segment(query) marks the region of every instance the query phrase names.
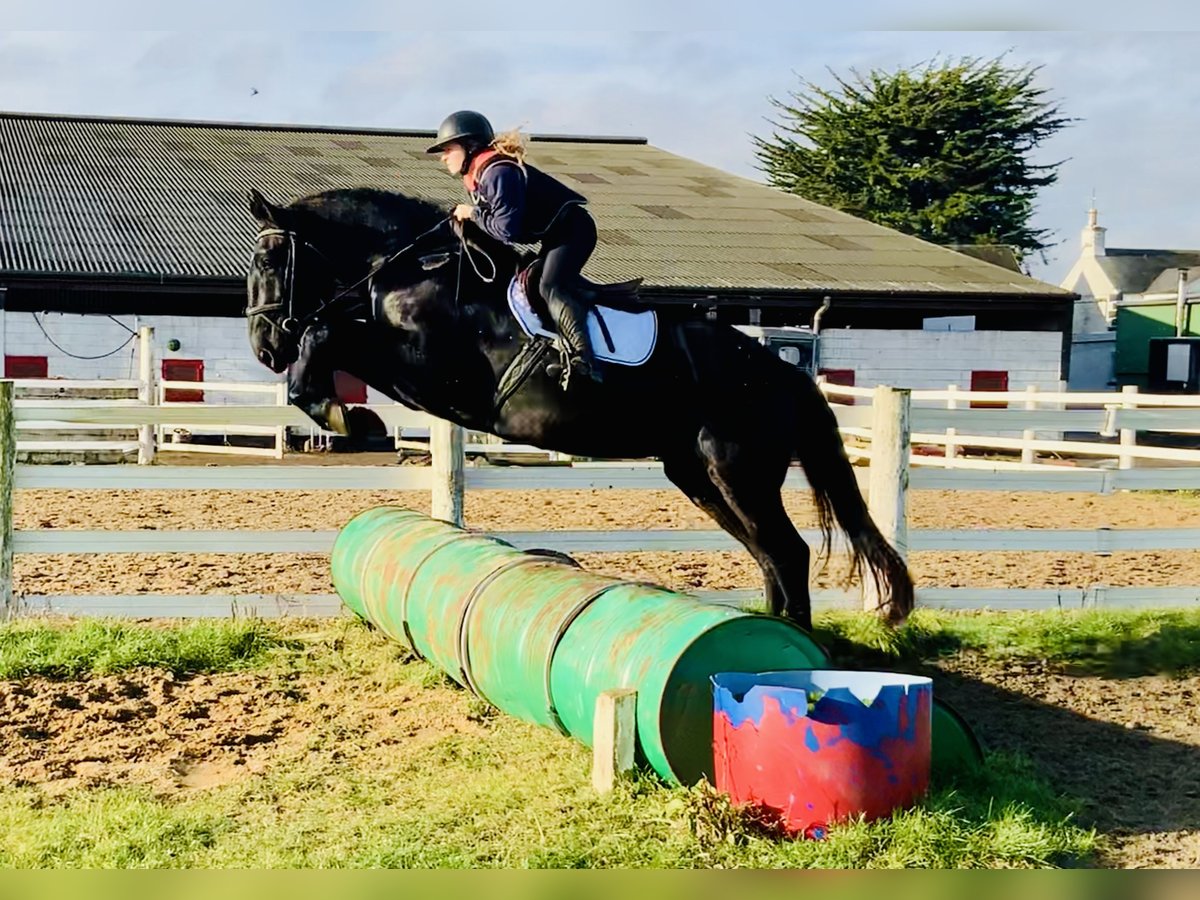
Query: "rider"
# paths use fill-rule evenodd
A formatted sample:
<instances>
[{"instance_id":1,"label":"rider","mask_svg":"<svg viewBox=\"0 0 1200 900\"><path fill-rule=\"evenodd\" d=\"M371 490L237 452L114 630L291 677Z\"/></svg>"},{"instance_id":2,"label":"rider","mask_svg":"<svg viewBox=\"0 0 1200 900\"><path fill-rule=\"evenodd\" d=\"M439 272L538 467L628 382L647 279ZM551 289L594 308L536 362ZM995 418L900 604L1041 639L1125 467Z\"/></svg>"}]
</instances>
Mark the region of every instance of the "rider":
<instances>
[{"instance_id":1,"label":"rider","mask_svg":"<svg viewBox=\"0 0 1200 900\"><path fill-rule=\"evenodd\" d=\"M497 136L487 118L474 111L457 111L445 118L428 153L439 153L450 174L461 176L474 204L457 204L453 214L459 222L469 218L489 234L508 245L541 241L542 272L539 285L564 346L563 387L573 372L602 382L587 328L587 306L579 292L581 271L597 242L596 224L585 207L586 199L553 177L525 162L524 138L516 130Z\"/></svg>"}]
</instances>

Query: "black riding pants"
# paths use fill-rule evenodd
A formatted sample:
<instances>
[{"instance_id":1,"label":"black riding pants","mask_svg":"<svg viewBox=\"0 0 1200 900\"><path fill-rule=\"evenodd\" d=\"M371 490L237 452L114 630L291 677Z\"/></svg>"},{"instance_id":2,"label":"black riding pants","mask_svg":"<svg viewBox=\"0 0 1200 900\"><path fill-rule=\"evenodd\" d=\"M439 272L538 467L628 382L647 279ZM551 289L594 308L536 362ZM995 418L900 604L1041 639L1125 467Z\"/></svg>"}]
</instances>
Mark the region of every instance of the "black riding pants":
<instances>
[{"instance_id":1,"label":"black riding pants","mask_svg":"<svg viewBox=\"0 0 1200 900\"><path fill-rule=\"evenodd\" d=\"M597 241L596 225L589 212L581 205L573 204L563 210L542 240L541 255L544 260L539 287L542 295L552 307L572 301L572 291L578 284L581 271L595 248Z\"/></svg>"}]
</instances>

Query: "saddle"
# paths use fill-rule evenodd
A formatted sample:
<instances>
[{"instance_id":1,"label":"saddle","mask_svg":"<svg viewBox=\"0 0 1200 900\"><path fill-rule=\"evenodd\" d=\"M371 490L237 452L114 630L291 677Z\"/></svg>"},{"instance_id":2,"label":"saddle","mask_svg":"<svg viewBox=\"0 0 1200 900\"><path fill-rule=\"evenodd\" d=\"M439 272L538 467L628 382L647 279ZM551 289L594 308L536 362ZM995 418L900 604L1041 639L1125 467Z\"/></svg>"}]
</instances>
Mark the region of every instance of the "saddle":
<instances>
[{"instance_id":1,"label":"saddle","mask_svg":"<svg viewBox=\"0 0 1200 900\"><path fill-rule=\"evenodd\" d=\"M641 313L649 310L640 301L639 289L644 279L640 277L621 282L609 283L597 283L579 274L577 278L578 289L576 293L580 300L590 306L598 306L629 313ZM539 288L543 263L542 258L535 258L530 262L523 265L516 276L521 288L533 307L543 319L548 319L548 310Z\"/></svg>"},{"instance_id":2,"label":"saddle","mask_svg":"<svg viewBox=\"0 0 1200 900\"><path fill-rule=\"evenodd\" d=\"M653 309L641 305L637 290L643 279L638 279L612 284L600 284L583 278L576 295L587 307L587 326L596 358L601 361L626 366L638 366L646 362L652 354L657 340L657 314ZM557 332L546 302L538 290L542 261L538 259L519 269L509 285L508 294L509 307L521 328L530 337L555 341Z\"/></svg>"}]
</instances>

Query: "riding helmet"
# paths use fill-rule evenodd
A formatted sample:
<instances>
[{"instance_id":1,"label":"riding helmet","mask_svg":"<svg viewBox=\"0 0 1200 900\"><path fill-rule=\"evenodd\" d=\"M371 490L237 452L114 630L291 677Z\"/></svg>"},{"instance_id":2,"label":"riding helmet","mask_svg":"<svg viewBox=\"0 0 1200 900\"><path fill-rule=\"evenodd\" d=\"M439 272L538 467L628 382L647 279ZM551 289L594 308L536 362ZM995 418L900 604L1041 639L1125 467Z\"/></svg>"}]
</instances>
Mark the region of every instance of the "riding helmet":
<instances>
[{"instance_id":1,"label":"riding helmet","mask_svg":"<svg viewBox=\"0 0 1200 900\"><path fill-rule=\"evenodd\" d=\"M437 142L428 148L427 153L440 153L447 144L456 142L462 144L469 153L489 146L495 137L493 129L488 119L478 112L467 110L453 112L442 121L437 133Z\"/></svg>"}]
</instances>

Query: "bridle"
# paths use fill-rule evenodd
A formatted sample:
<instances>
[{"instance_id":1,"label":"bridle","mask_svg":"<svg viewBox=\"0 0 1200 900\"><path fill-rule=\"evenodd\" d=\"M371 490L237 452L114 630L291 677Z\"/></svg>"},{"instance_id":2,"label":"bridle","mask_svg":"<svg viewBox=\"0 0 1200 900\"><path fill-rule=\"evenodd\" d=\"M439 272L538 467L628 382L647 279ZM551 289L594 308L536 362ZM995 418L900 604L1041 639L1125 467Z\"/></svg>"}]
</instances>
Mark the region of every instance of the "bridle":
<instances>
[{"instance_id":1,"label":"bridle","mask_svg":"<svg viewBox=\"0 0 1200 900\"><path fill-rule=\"evenodd\" d=\"M262 318L272 330L294 340L322 315L328 313L341 300L402 256L415 248L424 239L450 222L452 217L448 216L417 236L402 248L390 254L362 277L340 290L327 300L321 302L311 311L298 317L295 310L295 293L296 273L300 247L306 247L323 259L329 266L331 273L336 273L336 266L330 258L311 242L302 238L293 230L275 227L262 228L256 235L256 245L262 250L261 243L267 237L280 236L287 239L289 249L284 274L284 286L279 300L246 307L244 313L250 322ZM478 276L489 283L496 278L496 262L479 247L473 249L490 263L492 274L485 277L475 262L470 245L458 230L460 247L459 272L455 288L455 305L461 285L461 269L462 255L466 256ZM278 320L270 314L284 312L284 316ZM334 274L335 285L339 282Z\"/></svg>"},{"instance_id":2,"label":"bridle","mask_svg":"<svg viewBox=\"0 0 1200 900\"><path fill-rule=\"evenodd\" d=\"M261 317L274 330L290 336L298 332L301 324L294 314L294 297L296 264L298 256L298 243L310 248L328 261L327 257L308 241L302 241L294 231L277 228L264 228L259 231L256 237L256 244L260 246L264 238L274 236L282 236L287 239L289 247L284 277L283 299L246 308L245 313L250 322ZM278 321L267 314L285 310L287 315Z\"/></svg>"}]
</instances>

